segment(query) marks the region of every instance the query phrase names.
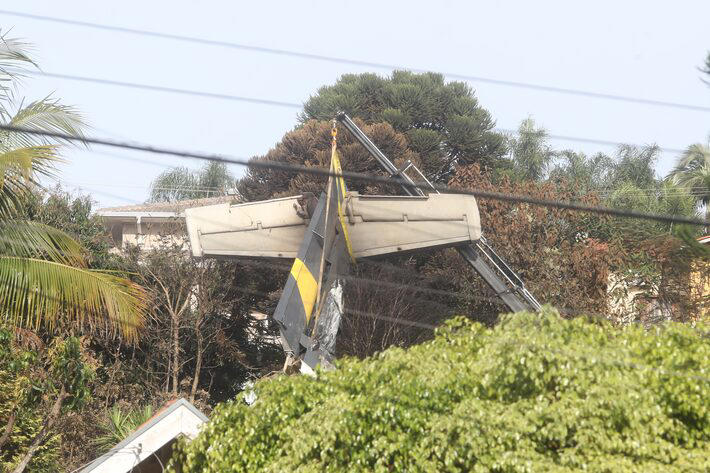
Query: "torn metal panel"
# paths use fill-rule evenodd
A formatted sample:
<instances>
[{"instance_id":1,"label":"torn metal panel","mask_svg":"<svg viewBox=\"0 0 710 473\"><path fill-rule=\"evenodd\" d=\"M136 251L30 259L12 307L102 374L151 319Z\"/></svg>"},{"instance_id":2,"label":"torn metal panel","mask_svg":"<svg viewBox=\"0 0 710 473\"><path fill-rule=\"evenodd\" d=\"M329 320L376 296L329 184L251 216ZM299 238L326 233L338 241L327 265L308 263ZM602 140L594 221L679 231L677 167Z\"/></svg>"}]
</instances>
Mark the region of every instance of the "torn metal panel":
<instances>
[{"instance_id":1,"label":"torn metal panel","mask_svg":"<svg viewBox=\"0 0 710 473\"><path fill-rule=\"evenodd\" d=\"M314 332L311 338L312 344L306 351L301 366L301 370L308 372L308 369L314 372L317 366L326 369L332 369L334 366L336 340L344 310L343 299L344 282L340 279L336 279L330 286L329 290L326 294L322 310L314 328Z\"/></svg>"},{"instance_id":2,"label":"torn metal panel","mask_svg":"<svg viewBox=\"0 0 710 473\"><path fill-rule=\"evenodd\" d=\"M349 273L350 265L350 259L346 249L345 238L342 233L337 233L329 257L329 262L327 270L327 276L323 282L324 292L323 299L315 318L313 328L310 334L310 343L303 358L302 370L309 368L313 371L319 365L326 369L332 368L334 364L336 339L344 309L343 293L344 287L343 277Z\"/></svg>"}]
</instances>

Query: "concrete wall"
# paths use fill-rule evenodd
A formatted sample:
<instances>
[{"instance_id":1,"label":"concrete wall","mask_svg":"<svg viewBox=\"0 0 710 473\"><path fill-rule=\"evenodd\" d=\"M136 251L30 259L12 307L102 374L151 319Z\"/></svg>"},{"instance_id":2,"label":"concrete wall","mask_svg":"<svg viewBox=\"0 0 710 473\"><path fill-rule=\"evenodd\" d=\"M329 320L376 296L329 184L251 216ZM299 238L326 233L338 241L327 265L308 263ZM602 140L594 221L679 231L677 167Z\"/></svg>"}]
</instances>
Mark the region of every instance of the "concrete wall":
<instances>
[{"instance_id":1,"label":"concrete wall","mask_svg":"<svg viewBox=\"0 0 710 473\"><path fill-rule=\"evenodd\" d=\"M184 235L184 223L172 220L167 222L141 222L140 226L134 222L128 222L113 224L111 227L111 232L117 248L123 249L130 245L138 246L145 250L150 250L175 244L186 244L188 239Z\"/></svg>"}]
</instances>

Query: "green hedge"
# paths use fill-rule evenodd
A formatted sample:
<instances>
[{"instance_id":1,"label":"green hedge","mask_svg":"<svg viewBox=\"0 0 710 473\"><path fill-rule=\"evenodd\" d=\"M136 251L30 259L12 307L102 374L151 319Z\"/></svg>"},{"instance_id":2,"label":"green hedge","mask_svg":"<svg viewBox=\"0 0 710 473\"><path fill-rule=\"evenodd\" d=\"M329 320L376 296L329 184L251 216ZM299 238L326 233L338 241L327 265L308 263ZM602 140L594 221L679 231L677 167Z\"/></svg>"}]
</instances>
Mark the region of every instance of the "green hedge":
<instances>
[{"instance_id":1,"label":"green hedge","mask_svg":"<svg viewBox=\"0 0 710 473\"><path fill-rule=\"evenodd\" d=\"M606 324L582 319L563 321L553 309L546 309L543 315L520 313L506 317L492 330L458 317L439 330L433 341L407 349L392 348L368 360L340 359L337 371L319 374L317 379L301 376L282 377L256 383L257 403L248 407L241 398L218 406L202 433L189 444L181 444L172 463L173 471L194 472L427 471L472 471L521 472L544 471L710 471L710 342L701 329L675 324L647 331L640 327L614 328Z\"/></svg>"}]
</instances>

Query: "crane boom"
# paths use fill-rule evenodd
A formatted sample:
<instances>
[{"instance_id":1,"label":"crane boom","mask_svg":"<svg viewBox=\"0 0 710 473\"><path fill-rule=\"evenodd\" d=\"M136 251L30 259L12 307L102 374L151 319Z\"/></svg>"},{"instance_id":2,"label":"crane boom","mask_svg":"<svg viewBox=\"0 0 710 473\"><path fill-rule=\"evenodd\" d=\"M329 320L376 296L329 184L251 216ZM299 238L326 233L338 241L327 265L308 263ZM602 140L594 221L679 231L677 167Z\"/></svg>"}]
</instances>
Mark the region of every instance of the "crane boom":
<instances>
[{"instance_id":1,"label":"crane boom","mask_svg":"<svg viewBox=\"0 0 710 473\"><path fill-rule=\"evenodd\" d=\"M480 239L467 245L457 247L457 250L508 307L512 311L532 310L538 311L541 305L527 289L522 280L494 250L482 235ZM408 170L413 169L433 192L440 193L426 177L411 161L407 161L401 169L396 167L353 121L346 113L342 112L335 117L375 159L386 172L393 178L397 178L402 189L409 196L426 196L424 190L407 174Z\"/></svg>"}]
</instances>

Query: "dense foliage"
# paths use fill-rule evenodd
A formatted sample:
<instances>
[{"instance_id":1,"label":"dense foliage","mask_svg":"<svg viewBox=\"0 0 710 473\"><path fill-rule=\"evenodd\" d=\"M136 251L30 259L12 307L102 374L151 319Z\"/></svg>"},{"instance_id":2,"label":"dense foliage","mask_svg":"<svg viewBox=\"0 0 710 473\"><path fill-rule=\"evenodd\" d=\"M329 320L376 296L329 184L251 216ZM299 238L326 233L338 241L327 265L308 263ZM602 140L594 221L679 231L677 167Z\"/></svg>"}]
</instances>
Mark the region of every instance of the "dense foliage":
<instances>
[{"instance_id":1,"label":"dense foliage","mask_svg":"<svg viewBox=\"0 0 710 473\"><path fill-rule=\"evenodd\" d=\"M265 155L254 159L280 162L296 165L323 167L329 167L331 138L331 122L311 120L294 130L285 134L281 141ZM318 195L325 187L326 179L322 177L278 170L258 168L249 168L244 177L237 183L237 190L242 198L249 201L262 200L287 195L297 195L304 192L312 192ZM406 134L395 131L392 126L386 123L365 124L361 120L356 121L370 139L398 166L408 159L420 166L424 165L421 156L410 148ZM338 147L344 171L378 174L384 174L379 166L359 143L347 132L338 134ZM384 186L361 183L349 183L349 189L367 193L381 193L387 190Z\"/></svg>"},{"instance_id":2,"label":"dense foliage","mask_svg":"<svg viewBox=\"0 0 710 473\"><path fill-rule=\"evenodd\" d=\"M543 302L557 306L568 315L605 312L607 303L606 291L609 274L619 262L619 248L599 236L609 224L609 220L598 216L547 207L515 204L481 198L478 203L484 233L493 246L520 275L533 293L544 297ZM560 186L552 182L512 181L505 178L495 183L475 166L460 167L450 184L458 188L506 193L560 201L578 200L589 205L598 205L600 200L598 194L591 192L578 197L574 184L567 182ZM488 320L494 322L501 306L482 301L476 297L490 292L480 278L453 251L445 254L443 258L433 258L428 267L451 284L450 288L469 297L459 308L463 314L488 314Z\"/></svg>"},{"instance_id":3,"label":"dense foliage","mask_svg":"<svg viewBox=\"0 0 710 473\"><path fill-rule=\"evenodd\" d=\"M200 170L193 170L186 167L177 167L166 170L156 177L151 184L149 202L168 202L218 196L225 194L234 187L234 178L224 163L212 161L205 164Z\"/></svg>"},{"instance_id":4,"label":"dense foliage","mask_svg":"<svg viewBox=\"0 0 710 473\"><path fill-rule=\"evenodd\" d=\"M605 323L589 319L561 320L555 311L547 308L543 314L514 314L506 317L492 330L458 317L439 330L434 340L408 349L393 348L367 360L342 359L336 372L320 373L317 378L287 377L261 381L254 388L257 401L249 407L242 396L217 408L203 432L192 443L183 447L173 471L194 472L242 471L527 471L703 471L710 468L710 379L707 366L710 356L710 347L700 332L676 323L647 331L635 325L616 330Z\"/></svg>"},{"instance_id":5,"label":"dense foliage","mask_svg":"<svg viewBox=\"0 0 710 473\"><path fill-rule=\"evenodd\" d=\"M448 175L455 164L468 164L477 163L483 167L497 167L505 164L502 157L506 150L505 137L493 130L495 123L489 112L479 105L472 88L464 82L445 82L443 75L434 73L418 74L406 71L394 71L390 77L382 77L375 74L347 74L342 76L336 84L323 87L305 103L301 118L302 122L312 119L321 120L331 120L337 112L344 111L352 117L357 117L369 123L388 123L398 132L405 134L412 150L422 157L425 172L436 181Z\"/></svg>"},{"instance_id":6,"label":"dense foliage","mask_svg":"<svg viewBox=\"0 0 710 473\"><path fill-rule=\"evenodd\" d=\"M90 385L94 376L94 370L83 353L79 339L72 337L64 339L56 338L50 346L44 346L32 332L17 332L0 326L0 415L6 422L0 435L0 471L23 471L44 472L58 469L60 436L54 429L62 413L79 410L91 396Z\"/></svg>"}]
</instances>

